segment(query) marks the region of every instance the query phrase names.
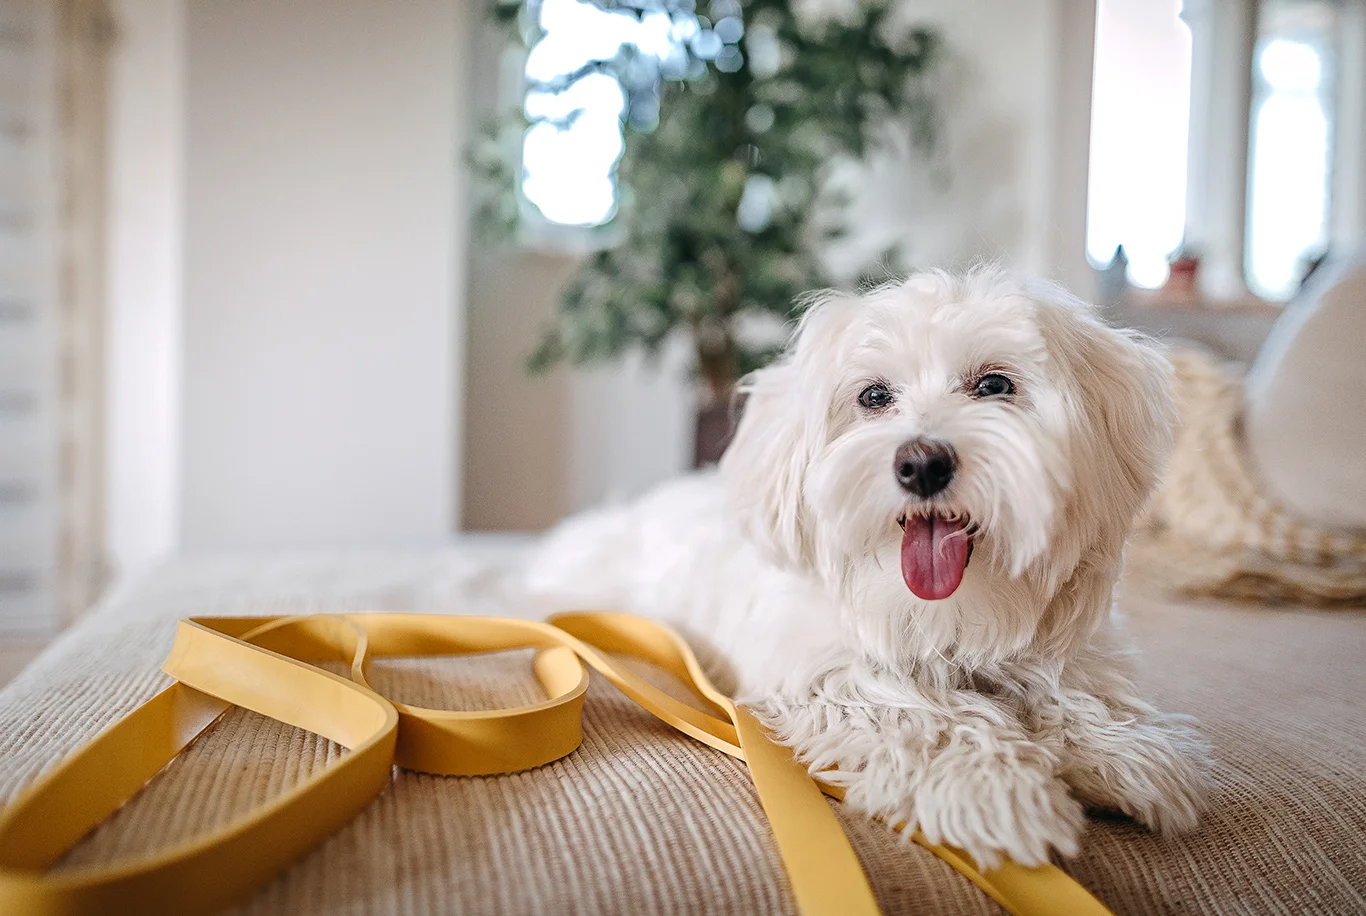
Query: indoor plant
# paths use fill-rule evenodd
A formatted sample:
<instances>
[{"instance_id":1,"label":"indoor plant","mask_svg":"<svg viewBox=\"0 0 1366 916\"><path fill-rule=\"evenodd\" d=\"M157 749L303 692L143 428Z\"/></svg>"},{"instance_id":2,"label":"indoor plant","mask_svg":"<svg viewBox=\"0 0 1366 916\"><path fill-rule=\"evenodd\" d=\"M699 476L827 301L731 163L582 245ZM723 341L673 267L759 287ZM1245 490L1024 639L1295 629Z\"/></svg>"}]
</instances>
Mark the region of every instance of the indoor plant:
<instances>
[{"instance_id":1,"label":"indoor plant","mask_svg":"<svg viewBox=\"0 0 1366 916\"><path fill-rule=\"evenodd\" d=\"M692 339L699 390L698 463L715 460L728 432L727 410L738 379L776 353L779 336L748 333L766 317L787 321L803 291L831 284L819 252L822 245L843 232L839 200L826 190L829 171L840 163L861 160L878 141L901 132L924 146L932 140L933 110L926 87L937 41L926 27L895 26L888 0L858 3L836 16L800 17L789 0L713 0L702 9L689 0L584 0L620 16L669 16L671 48L665 55L627 43L557 79L529 86L534 91L559 94L590 75L608 73L623 87L625 142L617 173L620 205L596 251L587 257L563 293L559 312L530 359L532 369L614 359L635 346L655 355L669 338L684 332ZM515 152L491 143L473 160L496 193L483 202L484 225L511 228L533 213L517 194ZM540 0L498 0L493 13L531 47L540 37Z\"/></svg>"}]
</instances>

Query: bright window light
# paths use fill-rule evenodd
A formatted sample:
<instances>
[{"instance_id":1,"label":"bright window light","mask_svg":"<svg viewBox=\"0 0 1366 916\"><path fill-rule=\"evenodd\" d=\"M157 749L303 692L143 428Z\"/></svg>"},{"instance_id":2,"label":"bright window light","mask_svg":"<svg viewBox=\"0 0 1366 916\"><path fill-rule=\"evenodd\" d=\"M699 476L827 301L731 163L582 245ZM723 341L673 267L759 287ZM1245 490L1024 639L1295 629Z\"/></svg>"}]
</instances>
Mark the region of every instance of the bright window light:
<instances>
[{"instance_id":1,"label":"bright window light","mask_svg":"<svg viewBox=\"0 0 1366 916\"><path fill-rule=\"evenodd\" d=\"M524 99L525 114L532 123L523 140L523 194L550 222L587 228L605 223L615 215L617 203L616 167L623 150L622 120L627 102L619 82L608 73L592 70L576 77L589 63L611 59L627 44L663 63L681 55L679 41L688 39L689 26L696 32L696 20L673 20L664 12L650 13L639 19L630 13L610 12L586 0L539 0L539 21L544 34L527 55L525 71L530 87Z\"/></svg>"},{"instance_id":2,"label":"bright window light","mask_svg":"<svg viewBox=\"0 0 1366 916\"><path fill-rule=\"evenodd\" d=\"M1160 287L1168 277L1168 258L1181 245L1185 226L1191 66L1191 35L1180 18L1181 0L1098 0L1088 194L1087 255L1097 268L1107 265L1121 244L1128 258L1130 283L1147 288Z\"/></svg>"},{"instance_id":3,"label":"bright window light","mask_svg":"<svg viewBox=\"0 0 1366 916\"><path fill-rule=\"evenodd\" d=\"M1274 39L1264 43L1256 56L1257 87L1252 113L1247 250L1247 280L1253 292L1267 299L1288 300L1298 289L1307 266L1306 259L1322 253L1328 232L1329 124L1323 93L1324 62L1319 50L1304 41Z\"/></svg>"}]
</instances>

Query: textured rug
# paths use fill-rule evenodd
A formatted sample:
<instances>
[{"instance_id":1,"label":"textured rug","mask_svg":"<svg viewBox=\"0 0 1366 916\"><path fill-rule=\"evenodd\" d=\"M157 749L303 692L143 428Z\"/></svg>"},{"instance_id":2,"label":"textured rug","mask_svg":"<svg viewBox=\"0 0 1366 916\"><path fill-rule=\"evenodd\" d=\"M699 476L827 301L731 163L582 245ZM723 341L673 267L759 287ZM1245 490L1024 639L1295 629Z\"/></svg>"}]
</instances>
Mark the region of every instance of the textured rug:
<instances>
[{"instance_id":1,"label":"textured rug","mask_svg":"<svg viewBox=\"0 0 1366 916\"><path fill-rule=\"evenodd\" d=\"M742 765L663 726L599 679L588 692L584 746L561 761L525 773L485 778L442 778L395 770L390 786L371 807L234 911L241 914L382 914L760 914L793 912L793 902L757 800ZM1366 913L1366 615L1169 600L1132 594L1123 601L1143 654L1142 683L1168 709L1194 714L1215 745L1217 794L1204 827L1188 836L1159 838L1121 818L1095 817L1066 870L1119 914ZM424 552L363 551L178 561L111 599L59 640L0 694L0 801L83 740L152 694L166 679L158 671L179 617L365 610L517 614L499 600L486 560L459 549ZM234 710L69 855L63 867L130 856L219 823L281 791L341 752L325 739ZM999 907L949 867L880 824L836 806L887 914L999 914ZM522 701L537 695L523 656L515 653L477 658L390 662L379 667L376 686L398 699L470 709Z\"/></svg>"}]
</instances>

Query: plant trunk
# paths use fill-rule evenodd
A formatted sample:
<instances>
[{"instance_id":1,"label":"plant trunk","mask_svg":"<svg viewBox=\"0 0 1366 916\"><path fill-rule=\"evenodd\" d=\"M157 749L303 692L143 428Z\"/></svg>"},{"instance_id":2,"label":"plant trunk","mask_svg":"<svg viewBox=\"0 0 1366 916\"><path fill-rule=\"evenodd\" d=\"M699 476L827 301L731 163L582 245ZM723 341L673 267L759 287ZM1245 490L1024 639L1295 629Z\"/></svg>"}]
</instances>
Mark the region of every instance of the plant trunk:
<instances>
[{"instance_id":1,"label":"plant trunk","mask_svg":"<svg viewBox=\"0 0 1366 916\"><path fill-rule=\"evenodd\" d=\"M696 416L696 431L694 461L694 468L702 468L717 464L730 441L733 431L730 398L723 401L705 402L699 401Z\"/></svg>"},{"instance_id":2,"label":"plant trunk","mask_svg":"<svg viewBox=\"0 0 1366 916\"><path fill-rule=\"evenodd\" d=\"M733 341L728 334L720 333L713 336L700 335L697 342L698 374L696 429L694 467L701 468L714 464L719 460L730 440L733 432L732 404L738 377L738 365Z\"/></svg>"}]
</instances>

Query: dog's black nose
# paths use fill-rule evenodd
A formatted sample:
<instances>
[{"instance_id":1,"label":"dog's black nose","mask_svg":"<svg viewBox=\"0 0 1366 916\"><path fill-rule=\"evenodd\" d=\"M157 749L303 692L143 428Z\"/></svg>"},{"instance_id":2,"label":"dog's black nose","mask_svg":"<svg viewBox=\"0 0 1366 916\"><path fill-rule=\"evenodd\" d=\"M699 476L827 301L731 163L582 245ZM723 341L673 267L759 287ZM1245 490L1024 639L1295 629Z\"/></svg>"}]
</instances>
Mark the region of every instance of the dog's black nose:
<instances>
[{"instance_id":1,"label":"dog's black nose","mask_svg":"<svg viewBox=\"0 0 1366 916\"><path fill-rule=\"evenodd\" d=\"M905 443L896 452L893 468L897 481L908 492L922 498L928 498L944 490L953 478L957 463L956 453L947 443L918 437Z\"/></svg>"}]
</instances>

